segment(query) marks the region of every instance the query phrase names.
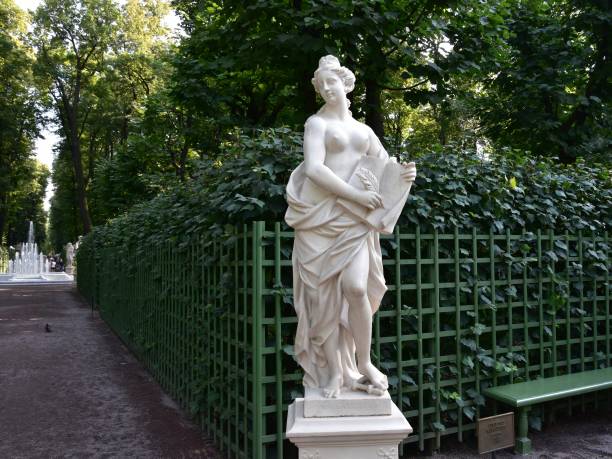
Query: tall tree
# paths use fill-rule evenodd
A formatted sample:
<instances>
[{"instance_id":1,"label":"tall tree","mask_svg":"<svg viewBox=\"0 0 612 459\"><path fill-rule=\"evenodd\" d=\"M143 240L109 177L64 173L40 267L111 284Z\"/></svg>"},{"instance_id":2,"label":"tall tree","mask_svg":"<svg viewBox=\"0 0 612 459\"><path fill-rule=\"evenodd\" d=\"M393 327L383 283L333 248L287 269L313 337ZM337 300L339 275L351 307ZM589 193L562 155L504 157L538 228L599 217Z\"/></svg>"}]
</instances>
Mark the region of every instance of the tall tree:
<instances>
[{"instance_id":1,"label":"tall tree","mask_svg":"<svg viewBox=\"0 0 612 459\"><path fill-rule=\"evenodd\" d=\"M590 0L573 1L530 1L518 3L507 20L509 26L508 55L499 62L498 69L483 81L483 89L477 101L477 107L485 134L499 145L508 145L546 156L557 156L564 163L573 163L578 156L594 156L603 159L608 156L612 145L612 103L612 74L610 29L612 31L612 12L608 1Z\"/></svg>"},{"instance_id":2,"label":"tall tree","mask_svg":"<svg viewBox=\"0 0 612 459\"><path fill-rule=\"evenodd\" d=\"M12 245L27 241L29 221L34 222L36 242L40 244L44 243L46 239L46 230L47 214L43 207L48 179L50 175L48 168L43 164L33 159L28 159L26 163L16 189L11 193L11 204L7 216L7 244Z\"/></svg>"},{"instance_id":3,"label":"tall tree","mask_svg":"<svg viewBox=\"0 0 612 459\"><path fill-rule=\"evenodd\" d=\"M53 164L53 169L52 182L55 190L50 202L49 223L49 241L53 250L57 252L61 251L65 244L70 241L74 242L83 232L82 222L79 215L74 178L74 172L71 159L70 151L64 139L56 148L56 155Z\"/></svg>"},{"instance_id":4,"label":"tall tree","mask_svg":"<svg viewBox=\"0 0 612 459\"><path fill-rule=\"evenodd\" d=\"M36 124L37 119L36 94L32 86L32 54L24 41L27 28L27 16L10 0L0 0L0 79L3 83L0 87L0 245L6 241L10 222L9 214L16 205L16 193L25 186L31 176L33 165L31 161L33 141L38 132Z\"/></svg>"},{"instance_id":5,"label":"tall tree","mask_svg":"<svg viewBox=\"0 0 612 459\"><path fill-rule=\"evenodd\" d=\"M445 12L454 1L405 0L299 1L268 0L251 3L239 1L216 2L203 0L198 2L175 0L174 5L181 11L189 37L183 40L177 64L175 94L180 101L201 116L213 115L219 124L230 126L262 126L283 123L302 124L316 105L310 80L319 58L328 53L337 54L345 65L357 72L357 85L352 98L354 115L364 118L382 139L384 133L382 92L387 90L393 75L409 64L416 67L428 67L427 42L421 38L436 30L434 19Z\"/></svg>"},{"instance_id":6,"label":"tall tree","mask_svg":"<svg viewBox=\"0 0 612 459\"><path fill-rule=\"evenodd\" d=\"M79 212L85 234L91 230L92 224L86 196L86 179L83 169L82 137L85 124L91 109L86 98L82 98L84 90L93 84L104 66L105 53L116 38L116 28L119 12L112 0L48 0L36 10L33 33L34 45L38 51L37 69L39 75L48 83L57 117L71 154Z\"/></svg>"},{"instance_id":7,"label":"tall tree","mask_svg":"<svg viewBox=\"0 0 612 459\"><path fill-rule=\"evenodd\" d=\"M81 122L80 141L83 171L89 214L93 225L100 224L126 210L132 204L151 197L151 190L157 190L154 178L149 179L149 175L161 174L165 182L168 163L176 166L175 176L185 176L187 151L182 140L188 130L180 123L175 125L165 120L174 120L175 112L172 106L165 105L167 99L164 95L171 68L169 58L173 45L163 21L169 9L166 0L129 0L119 6L119 13L112 38L104 54L99 56L95 75L81 89L81 104L86 113ZM83 232L83 226L58 213L69 212L75 205L70 200L76 196L74 167L67 168L65 161L70 158L70 142L66 139L59 151L53 180L57 191L51 207L51 231L55 246L59 246ZM64 224L66 229L54 226ZM152 116L157 111L160 116Z\"/></svg>"}]
</instances>

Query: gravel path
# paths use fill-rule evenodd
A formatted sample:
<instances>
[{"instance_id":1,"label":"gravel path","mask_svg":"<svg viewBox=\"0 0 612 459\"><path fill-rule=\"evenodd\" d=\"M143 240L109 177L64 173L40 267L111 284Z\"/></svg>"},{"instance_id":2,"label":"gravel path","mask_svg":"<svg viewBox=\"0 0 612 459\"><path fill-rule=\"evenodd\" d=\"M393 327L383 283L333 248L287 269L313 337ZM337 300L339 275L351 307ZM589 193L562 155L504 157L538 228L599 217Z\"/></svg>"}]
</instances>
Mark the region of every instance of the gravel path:
<instances>
[{"instance_id":1,"label":"gravel path","mask_svg":"<svg viewBox=\"0 0 612 459\"><path fill-rule=\"evenodd\" d=\"M0 285L0 458L92 457L97 458L219 458L219 454L194 424L190 422L97 315L92 313L71 286L34 285L20 287ZM44 330L47 323L51 332Z\"/></svg>"},{"instance_id":2,"label":"gravel path","mask_svg":"<svg viewBox=\"0 0 612 459\"><path fill-rule=\"evenodd\" d=\"M595 413L582 413L578 411L570 418L559 419L554 425L544 425L542 432L530 432L529 436L532 441L533 452L526 456L514 455L511 449L496 452L494 456L490 453L479 456L475 451L477 448L475 439L462 444L450 439L444 441L442 450L430 457L437 459L486 459L494 457L496 459L522 458L529 459L597 459L612 458L612 413L599 412Z\"/></svg>"}]
</instances>

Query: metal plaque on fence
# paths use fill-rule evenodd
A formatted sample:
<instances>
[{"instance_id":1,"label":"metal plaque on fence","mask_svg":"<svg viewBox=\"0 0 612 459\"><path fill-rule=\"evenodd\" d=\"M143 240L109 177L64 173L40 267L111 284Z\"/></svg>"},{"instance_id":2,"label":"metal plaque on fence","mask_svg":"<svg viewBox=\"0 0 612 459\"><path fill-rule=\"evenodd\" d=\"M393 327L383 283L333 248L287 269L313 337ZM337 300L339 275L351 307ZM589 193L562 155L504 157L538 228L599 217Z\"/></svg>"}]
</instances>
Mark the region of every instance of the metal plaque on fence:
<instances>
[{"instance_id":1,"label":"metal plaque on fence","mask_svg":"<svg viewBox=\"0 0 612 459\"><path fill-rule=\"evenodd\" d=\"M482 418L477 421L478 453L481 454L487 453L502 449L513 447L515 442L514 419L514 413L510 412L503 414Z\"/></svg>"}]
</instances>

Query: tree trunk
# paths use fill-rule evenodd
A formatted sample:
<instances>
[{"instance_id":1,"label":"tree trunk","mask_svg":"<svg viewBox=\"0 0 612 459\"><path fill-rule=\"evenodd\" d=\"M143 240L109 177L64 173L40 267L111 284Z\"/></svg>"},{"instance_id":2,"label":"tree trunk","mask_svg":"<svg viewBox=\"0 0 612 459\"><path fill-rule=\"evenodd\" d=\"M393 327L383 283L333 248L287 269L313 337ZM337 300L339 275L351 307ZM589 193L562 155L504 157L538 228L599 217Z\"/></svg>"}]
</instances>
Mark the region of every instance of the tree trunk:
<instances>
[{"instance_id":1,"label":"tree trunk","mask_svg":"<svg viewBox=\"0 0 612 459\"><path fill-rule=\"evenodd\" d=\"M365 88L366 92L365 97L365 122L374 132L383 143L384 141L384 120L381 105L381 88L373 78L367 78L365 81Z\"/></svg>"},{"instance_id":2,"label":"tree trunk","mask_svg":"<svg viewBox=\"0 0 612 459\"><path fill-rule=\"evenodd\" d=\"M298 94L302 101L304 109L304 113L306 118L317 111L317 107L316 92L311 82L313 75L312 70L304 68L301 73L298 83Z\"/></svg>"},{"instance_id":3,"label":"tree trunk","mask_svg":"<svg viewBox=\"0 0 612 459\"><path fill-rule=\"evenodd\" d=\"M77 55L77 72L72 94L69 98L61 81L62 80L58 80L58 89L60 93L64 114L62 121L65 133L69 143L74 174L76 195L84 234L88 234L92 228L92 223L87 203L85 179L83 171L82 159L79 126L79 111L81 80L81 66Z\"/></svg>"},{"instance_id":4,"label":"tree trunk","mask_svg":"<svg viewBox=\"0 0 612 459\"><path fill-rule=\"evenodd\" d=\"M179 158L179 162L177 170L177 174L181 182L185 182L186 174L186 160L189 149L190 143L189 141L193 124L193 118L191 113L187 113L186 118L185 125L183 129L184 135L183 144L180 151Z\"/></svg>"},{"instance_id":5,"label":"tree trunk","mask_svg":"<svg viewBox=\"0 0 612 459\"><path fill-rule=\"evenodd\" d=\"M92 228L92 223L87 202L85 188L85 184L80 147L80 140L77 131L71 129L71 140L70 145L73 167L75 175L75 186L79 208L84 234L88 234Z\"/></svg>"},{"instance_id":6,"label":"tree trunk","mask_svg":"<svg viewBox=\"0 0 612 459\"><path fill-rule=\"evenodd\" d=\"M318 108L316 93L311 81L313 77L313 68L316 68L317 61L311 63L306 55L300 62L301 70L296 68L298 81L297 86L297 92L302 102L304 121L309 116L315 113ZM299 31L301 35L319 38L321 37L321 31L311 26L300 26ZM292 0L292 6L295 11L302 11L302 0Z\"/></svg>"},{"instance_id":7,"label":"tree trunk","mask_svg":"<svg viewBox=\"0 0 612 459\"><path fill-rule=\"evenodd\" d=\"M439 141L441 145L447 145L448 139L449 119L447 111L442 103L439 108L439 115L438 120L439 128Z\"/></svg>"},{"instance_id":8,"label":"tree trunk","mask_svg":"<svg viewBox=\"0 0 612 459\"><path fill-rule=\"evenodd\" d=\"M596 51L594 58L594 64L589 76L585 89L585 96L588 100L593 96L597 95L600 99L604 99L608 91L609 65L609 57L612 50L612 43L609 39L609 29L603 28L601 34L597 42ZM575 147L576 139L571 137L571 132L583 127L587 120L592 116L592 112L589 107L579 104L560 126L558 132L560 137L565 137L571 145ZM571 153L567 147L562 147L559 151L559 159L562 164L573 164L576 160L576 156Z\"/></svg>"},{"instance_id":9,"label":"tree trunk","mask_svg":"<svg viewBox=\"0 0 612 459\"><path fill-rule=\"evenodd\" d=\"M3 193L0 197L0 247L4 240L4 229L6 224L7 210L7 195Z\"/></svg>"},{"instance_id":10,"label":"tree trunk","mask_svg":"<svg viewBox=\"0 0 612 459\"><path fill-rule=\"evenodd\" d=\"M62 98L63 103L64 115L62 118L62 122L66 136L69 141L72 162L75 180L75 187L79 209L79 213L82 221L84 234L88 234L92 228L92 224L85 193L85 180L83 170L80 140L78 126L78 96L75 97L76 103L70 104L64 94Z\"/></svg>"}]
</instances>

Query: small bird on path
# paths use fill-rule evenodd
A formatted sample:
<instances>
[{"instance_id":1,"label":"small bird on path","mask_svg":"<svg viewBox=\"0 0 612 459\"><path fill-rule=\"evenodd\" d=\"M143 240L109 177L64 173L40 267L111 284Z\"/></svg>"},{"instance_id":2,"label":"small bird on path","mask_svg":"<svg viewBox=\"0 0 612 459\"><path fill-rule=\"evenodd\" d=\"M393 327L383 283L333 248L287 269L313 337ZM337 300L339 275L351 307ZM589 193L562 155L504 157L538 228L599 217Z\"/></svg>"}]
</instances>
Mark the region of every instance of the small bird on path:
<instances>
[{"instance_id":1,"label":"small bird on path","mask_svg":"<svg viewBox=\"0 0 612 459\"><path fill-rule=\"evenodd\" d=\"M45 330L47 333L51 332L51 328L49 324L47 324L49 323L45 324Z\"/></svg>"}]
</instances>

